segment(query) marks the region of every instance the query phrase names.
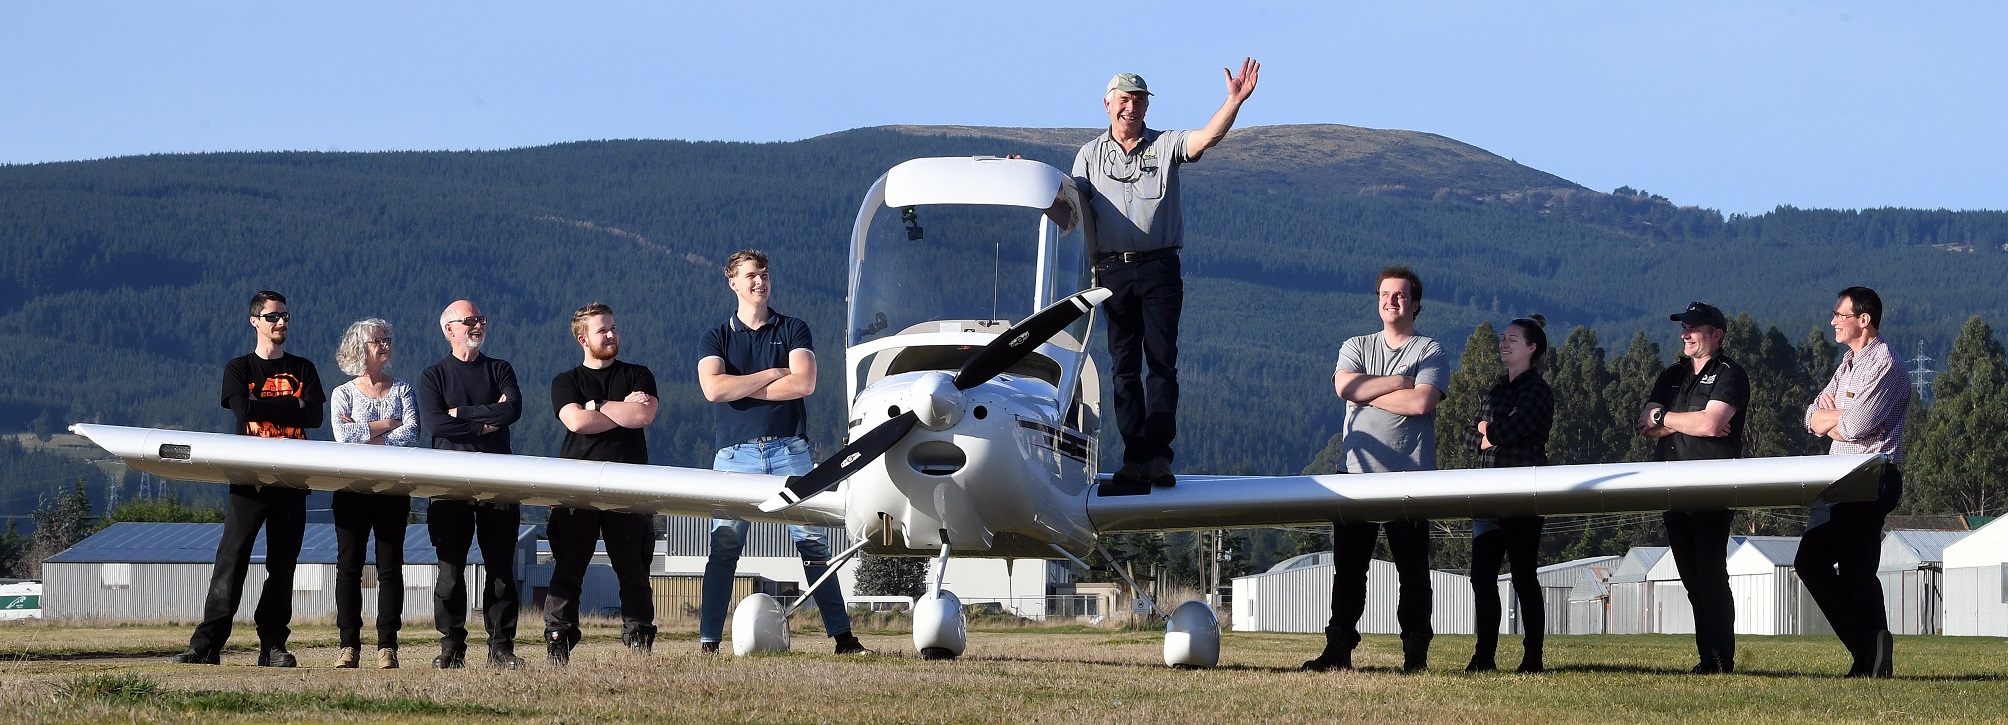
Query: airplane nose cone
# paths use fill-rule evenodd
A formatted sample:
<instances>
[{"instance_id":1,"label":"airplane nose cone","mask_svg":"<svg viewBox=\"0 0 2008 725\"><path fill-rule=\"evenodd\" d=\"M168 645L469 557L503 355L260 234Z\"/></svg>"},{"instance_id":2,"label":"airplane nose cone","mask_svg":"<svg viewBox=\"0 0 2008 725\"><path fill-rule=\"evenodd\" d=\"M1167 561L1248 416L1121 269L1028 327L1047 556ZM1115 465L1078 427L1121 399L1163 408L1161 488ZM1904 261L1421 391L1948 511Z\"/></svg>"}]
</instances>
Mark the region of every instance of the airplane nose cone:
<instances>
[{"instance_id":1,"label":"airplane nose cone","mask_svg":"<svg viewBox=\"0 0 2008 725\"><path fill-rule=\"evenodd\" d=\"M931 372L915 383L909 392L907 408L918 417L918 424L934 431L946 430L960 421L964 412L965 402L961 392L954 387L954 377L944 372Z\"/></svg>"}]
</instances>

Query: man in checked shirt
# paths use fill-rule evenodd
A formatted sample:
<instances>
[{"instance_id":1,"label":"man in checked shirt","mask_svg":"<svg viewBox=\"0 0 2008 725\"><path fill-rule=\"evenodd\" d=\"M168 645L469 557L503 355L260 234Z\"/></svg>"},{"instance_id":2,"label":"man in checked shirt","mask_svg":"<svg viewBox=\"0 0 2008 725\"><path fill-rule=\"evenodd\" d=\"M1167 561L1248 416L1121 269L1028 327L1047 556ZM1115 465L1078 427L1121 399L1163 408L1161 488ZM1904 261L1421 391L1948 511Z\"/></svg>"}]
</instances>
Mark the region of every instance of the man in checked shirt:
<instances>
[{"instance_id":1,"label":"man in checked shirt","mask_svg":"<svg viewBox=\"0 0 2008 725\"><path fill-rule=\"evenodd\" d=\"M1831 322L1837 343L1849 347L1833 376L1816 401L1808 406L1803 420L1811 433L1832 439L1830 454L1880 453L1889 456L1890 462L1882 468L1877 501L1839 503L1815 502L1794 563L1802 581L1854 659L1847 677L1892 677L1892 645L1877 568L1881 535L1886 515L1896 507L1901 496L1901 442L1913 391L1906 373L1878 333L1884 307L1875 290L1857 286L1840 291Z\"/></svg>"}]
</instances>

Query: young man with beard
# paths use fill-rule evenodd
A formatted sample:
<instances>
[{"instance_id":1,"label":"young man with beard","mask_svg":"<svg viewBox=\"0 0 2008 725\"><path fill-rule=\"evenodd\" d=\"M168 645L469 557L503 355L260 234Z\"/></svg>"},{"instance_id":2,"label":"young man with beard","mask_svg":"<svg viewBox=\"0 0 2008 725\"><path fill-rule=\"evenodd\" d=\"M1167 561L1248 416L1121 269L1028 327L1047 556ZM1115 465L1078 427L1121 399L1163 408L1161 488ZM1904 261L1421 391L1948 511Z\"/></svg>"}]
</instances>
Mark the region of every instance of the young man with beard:
<instances>
[{"instance_id":1,"label":"young man with beard","mask_svg":"<svg viewBox=\"0 0 2008 725\"><path fill-rule=\"evenodd\" d=\"M191 638L188 650L172 658L173 663L217 665L239 604L257 532L263 525L267 540L264 583L254 617L260 642L258 666L295 667L298 660L286 650L292 606L293 579L305 529L305 489L233 483L229 488L223 534L218 547L204 609L204 617ZM262 437L305 439L306 430L322 426L326 394L313 363L284 351L290 317L284 295L268 290L256 293L250 301L250 324L258 334L254 352L228 361L224 372L221 405L233 411L236 434Z\"/></svg>"},{"instance_id":2,"label":"young man with beard","mask_svg":"<svg viewBox=\"0 0 2008 725\"><path fill-rule=\"evenodd\" d=\"M743 250L728 257L724 272L738 303L734 315L705 334L697 367L698 378L706 399L714 403L716 429L714 470L796 476L810 471L814 463L806 434L805 397L815 391L817 369L810 332L804 321L778 313L768 306L771 290L768 258L758 251ZM700 651L716 652L721 642L737 565L750 529L748 522L715 518L701 597ZM806 596L813 596L838 654L869 652L852 633L839 582L833 579ZM803 562L806 583L812 583L828 571L830 549L819 529L791 524L789 531Z\"/></svg>"},{"instance_id":3,"label":"young man with beard","mask_svg":"<svg viewBox=\"0 0 2008 725\"><path fill-rule=\"evenodd\" d=\"M1227 98L1205 127L1197 130L1159 131L1144 126L1151 95L1142 77L1132 73L1118 73L1108 83L1104 98L1109 131L1080 147L1070 173L1089 207L1096 231L1095 282L1113 293L1102 306L1107 318L1115 416L1124 445L1124 464L1114 475L1111 486L1121 489L1175 485L1171 467L1179 391L1177 376L1177 338L1183 298L1182 267L1178 256L1184 240L1178 169L1221 141L1257 85L1260 63L1245 58L1239 77L1224 69Z\"/></svg>"},{"instance_id":4,"label":"young man with beard","mask_svg":"<svg viewBox=\"0 0 2008 725\"><path fill-rule=\"evenodd\" d=\"M574 312L570 328L583 353L583 364L555 376L551 384L552 408L567 430L561 450L562 458L646 465L648 460L645 430L657 413L657 384L649 368L615 359L621 346L611 307L595 302ZM558 506L552 508L546 525L554 567L545 601L545 635L550 663L565 666L580 638L578 597L598 539L604 537L607 553L618 581L623 622L622 641L634 654L650 653L656 632L649 568L655 537L651 514Z\"/></svg>"},{"instance_id":5,"label":"young man with beard","mask_svg":"<svg viewBox=\"0 0 2008 725\"><path fill-rule=\"evenodd\" d=\"M1830 454L1884 454L1891 460L1882 468L1877 501L1841 503L1816 502L1793 564L1802 581L1854 659L1847 676L1892 678L1892 640L1877 570L1882 530L1886 516L1898 506L1902 493L1902 444L1912 392L1908 376L1878 332L1885 313L1878 293L1866 287L1851 287L1841 291L1831 319L1837 343L1847 348L1837 369L1817 399L1807 407L1804 422L1810 432L1831 439Z\"/></svg>"},{"instance_id":6,"label":"young man with beard","mask_svg":"<svg viewBox=\"0 0 2008 725\"><path fill-rule=\"evenodd\" d=\"M470 545L478 539L486 573L482 604L491 665L511 669L523 666L513 651L519 604L514 571L516 539L520 522L520 505L513 503L435 499L429 505L426 524L438 558L435 591L435 619L443 640L441 654L432 661L437 668L459 668L465 666L467 595L465 572ZM509 428L521 415L521 396L511 364L485 355L481 350L488 328L487 319L471 301L458 300L444 310L439 321L452 353L422 372L419 393L419 416L434 449L512 454Z\"/></svg>"},{"instance_id":7,"label":"young man with beard","mask_svg":"<svg viewBox=\"0 0 2008 725\"><path fill-rule=\"evenodd\" d=\"M1347 405L1343 437L1343 473L1414 471L1435 469L1435 414L1449 380L1449 361L1438 342L1415 331L1423 293L1420 277L1404 266L1390 266L1376 275L1377 307L1384 330L1344 341L1333 376L1336 393ZM1425 521L1334 522L1334 575L1331 619L1326 630L1327 644L1320 656L1303 664L1305 670L1320 671L1352 668L1351 653L1360 640L1357 624L1365 609L1368 572L1377 534L1384 530L1398 571L1399 589L1397 612L1404 657L1403 672L1425 670L1433 630L1430 619L1433 606L1429 564L1429 523Z\"/></svg>"},{"instance_id":8,"label":"young man with beard","mask_svg":"<svg viewBox=\"0 0 2008 725\"><path fill-rule=\"evenodd\" d=\"M1651 461L1682 461L1741 458L1749 384L1743 369L1721 350L1727 319L1715 306L1693 301L1687 309L1668 318L1681 324L1682 358L1664 371L1655 382L1648 402L1635 424L1639 434L1658 440ZM1671 552L1692 606L1699 663L1691 670L1698 675L1734 672L1734 599L1725 565L1732 512L1727 509L1668 511L1663 516Z\"/></svg>"}]
</instances>

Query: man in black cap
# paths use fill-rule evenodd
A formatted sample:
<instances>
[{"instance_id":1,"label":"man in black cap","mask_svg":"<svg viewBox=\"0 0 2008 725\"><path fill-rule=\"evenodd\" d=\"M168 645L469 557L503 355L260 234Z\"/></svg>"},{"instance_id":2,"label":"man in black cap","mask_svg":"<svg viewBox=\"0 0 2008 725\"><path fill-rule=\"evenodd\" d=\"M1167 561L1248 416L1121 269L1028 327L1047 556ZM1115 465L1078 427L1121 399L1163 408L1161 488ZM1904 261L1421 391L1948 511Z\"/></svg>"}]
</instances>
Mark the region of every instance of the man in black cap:
<instances>
[{"instance_id":1,"label":"man in black cap","mask_svg":"<svg viewBox=\"0 0 2008 725\"><path fill-rule=\"evenodd\" d=\"M1741 367L1720 350L1727 322L1721 310L1711 305L1695 301L1684 311L1668 318L1681 324L1682 358L1660 374L1636 423L1638 433L1657 440L1651 461L1681 461L1741 458L1745 413L1749 397L1748 379ZM1698 674L1729 673L1734 669L1734 604L1725 565L1732 512L1726 509L1668 511L1663 515L1670 548L1693 609L1699 662L1691 671Z\"/></svg>"},{"instance_id":2,"label":"man in black cap","mask_svg":"<svg viewBox=\"0 0 2008 725\"><path fill-rule=\"evenodd\" d=\"M1195 161L1222 140L1258 83L1259 63L1245 58L1239 77L1224 68L1227 98L1205 127L1195 130L1158 131L1144 126L1151 95L1143 79L1135 73L1119 73L1109 81L1103 102L1109 119L1108 131L1085 144L1078 152L1070 173L1091 209L1097 244L1094 266L1096 283L1114 293L1102 306L1107 318L1116 422L1124 444L1124 463L1112 481L1121 488L1174 485L1171 465L1179 389L1176 370L1178 326L1182 310L1183 290L1179 251L1183 242L1178 167Z\"/></svg>"}]
</instances>

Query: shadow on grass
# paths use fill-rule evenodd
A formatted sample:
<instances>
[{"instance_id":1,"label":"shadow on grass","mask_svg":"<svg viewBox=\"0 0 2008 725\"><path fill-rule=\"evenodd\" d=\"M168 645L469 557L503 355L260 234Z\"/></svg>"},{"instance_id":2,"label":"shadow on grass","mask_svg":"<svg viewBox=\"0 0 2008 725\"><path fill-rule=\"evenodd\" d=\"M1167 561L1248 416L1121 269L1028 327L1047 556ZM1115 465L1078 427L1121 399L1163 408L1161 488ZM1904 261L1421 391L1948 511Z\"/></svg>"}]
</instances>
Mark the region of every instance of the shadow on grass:
<instances>
[{"instance_id":1,"label":"shadow on grass","mask_svg":"<svg viewBox=\"0 0 2008 725\"><path fill-rule=\"evenodd\" d=\"M1677 676L1708 677L1716 675L1693 675L1687 668L1671 668L1628 665L1575 664L1547 667L1549 673L1579 673L1658 675ZM1816 673L1790 671L1738 669L1732 676L1786 679L1845 679L1842 672ZM2008 675L1997 674L1899 675L1890 679L1902 681L1994 682L2008 681Z\"/></svg>"},{"instance_id":2,"label":"shadow on grass","mask_svg":"<svg viewBox=\"0 0 2008 725\"><path fill-rule=\"evenodd\" d=\"M450 716L504 716L517 714L516 710L488 706L441 702L406 696L371 698L350 693L167 689L156 678L135 674L75 676L57 686L59 699L127 707L150 707L182 712L253 713L303 711L326 711L388 715Z\"/></svg>"}]
</instances>

